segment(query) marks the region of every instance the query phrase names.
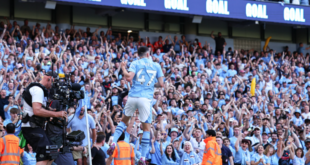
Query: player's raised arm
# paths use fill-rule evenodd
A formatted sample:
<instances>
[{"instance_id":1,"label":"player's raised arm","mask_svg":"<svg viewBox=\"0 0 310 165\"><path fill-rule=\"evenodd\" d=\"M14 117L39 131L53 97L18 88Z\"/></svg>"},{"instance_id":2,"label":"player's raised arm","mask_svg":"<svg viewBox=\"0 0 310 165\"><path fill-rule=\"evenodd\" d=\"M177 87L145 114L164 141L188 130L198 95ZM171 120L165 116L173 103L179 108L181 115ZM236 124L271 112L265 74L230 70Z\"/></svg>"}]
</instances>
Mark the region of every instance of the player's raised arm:
<instances>
[{"instance_id":1,"label":"player's raised arm","mask_svg":"<svg viewBox=\"0 0 310 165\"><path fill-rule=\"evenodd\" d=\"M131 81L135 75L135 73L133 72L128 72L126 68L127 64L128 63L123 61L121 64L121 66L123 73L124 77L127 81Z\"/></svg>"}]
</instances>

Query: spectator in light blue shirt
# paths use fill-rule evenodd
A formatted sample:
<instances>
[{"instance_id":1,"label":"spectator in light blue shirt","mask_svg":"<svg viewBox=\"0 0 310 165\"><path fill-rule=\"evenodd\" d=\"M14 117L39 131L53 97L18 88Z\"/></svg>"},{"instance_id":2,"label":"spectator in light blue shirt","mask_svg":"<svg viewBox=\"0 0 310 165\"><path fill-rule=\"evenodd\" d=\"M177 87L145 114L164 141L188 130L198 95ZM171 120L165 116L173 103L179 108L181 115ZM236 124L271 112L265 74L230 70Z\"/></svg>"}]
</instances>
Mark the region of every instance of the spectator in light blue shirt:
<instances>
[{"instance_id":1,"label":"spectator in light blue shirt","mask_svg":"<svg viewBox=\"0 0 310 165\"><path fill-rule=\"evenodd\" d=\"M236 154L235 155L234 163L237 164L245 165L246 164L250 164L250 151L248 149L250 144L249 140L245 139L244 138L241 142L241 145L239 145L239 141L241 140L242 136L241 134L240 134L234 145L235 145Z\"/></svg>"},{"instance_id":2,"label":"spectator in light blue shirt","mask_svg":"<svg viewBox=\"0 0 310 165\"><path fill-rule=\"evenodd\" d=\"M235 149L235 144L237 140L240 133L240 127L237 126L233 128L233 134L235 135L229 138L230 142L232 148ZM230 129L230 134L232 132Z\"/></svg>"},{"instance_id":3,"label":"spectator in light blue shirt","mask_svg":"<svg viewBox=\"0 0 310 165\"><path fill-rule=\"evenodd\" d=\"M289 153L292 154L293 165L304 165L306 160L304 154L305 156L303 149L301 148L297 148L294 154L294 152Z\"/></svg>"},{"instance_id":4,"label":"spectator in light blue shirt","mask_svg":"<svg viewBox=\"0 0 310 165\"><path fill-rule=\"evenodd\" d=\"M88 138L89 138L87 133L86 120L86 115L88 118L88 125L92 132L96 132L95 127L95 122L92 116L88 114L87 113L84 109L85 109L85 106L81 107L76 110L76 114L74 116L70 116L68 119L69 122L67 128L71 128L73 132L74 131L80 130L83 131L86 137L83 140L81 146L86 147L88 143ZM94 139L96 134L95 133L92 137L92 139Z\"/></svg>"},{"instance_id":5,"label":"spectator in light blue shirt","mask_svg":"<svg viewBox=\"0 0 310 165\"><path fill-rule=\"evenodd\" d=\"M172 114L175 115L177 115L179 110L180 110L177 106L176 100L175 99L171 99L170 103L170 107L167 109L170 109Z\"/></svg>"},{"instance_id":6,"label":"spectator in light blue shirt","mask_svg":"<svg viewBox=\"0 0 310 165\"><path fill-rule=\"evenodd\" d=\"M235 69L235 65L234 64L230 64L230 69L228 70L227 71L226 75L229 81L231 82L232 77L235 77L233 76L237 75L237 71Z\"/></svg>"},{"instance_id":7,"label":"spectator in light blue shirt","mask_svg":"<svg viewBox=\"0 0 310 165\"><path fill-rule=\"evenodd\" d=\"M301 126L304 122L302 118L300 109L296 109L294 113L294 115L291 120L292 121L293 121L294 126L297 127Z\"/></svg>"},{"instance_id":8,"label":"spectator in light blue shirt","mask_svg":"<svg viewBox=\"0 0 310 165\"><path fill-rule=\"evenodd\" d=\"M251 160L251 164L257 164L258 162L258 165L270 165L270 160L267 156L263 154L264 150L264 149L263 145L260 144L257 149L257 154L256 152L253 156L252 154Z\"/></svg>"},{"instance_id":9,"label":"spectator in light blue shirt","mask_svg":"<svg viewBox=\"0 0 310 165\"><path fill-rule=\"evenodd\" d=\"M299 65L295 67L295 73L298 75L296 76L300 76L300 74L305 74L305 70L302 63L301 62L297 64Z\"/></svg>"},{"instance_id":10,"label":"spectator in light blue shirt","mask_svg":"<svg viewBox=\"0 0 310 165\"><path fill-rule=\"evenodd\" d=\"M281 156L282 152L277 152L277 151L272 144L271 144L267 146L265 150L266 155L270 161L270 165L277 165L279 164L279 160L282 155ZM280 157L278 156L279 154L280 156Z\"/></svg>"},{"instance_id":11,"label":"spectator in light blue shirt","mask_svg":"<svg viewBox=\"0 0 310 165\"><path fill-rule=\"evenodd\" d=\"M163 55L166 53L161 53L160 47L159 49L157 49L155 54L152 55L156 58L160 60L158 61L163 61Z\"/></svg>"},{"instance_id":12,"label":"spectator in light blue shirt","mask_svg":"<svg viewBox=\"0 0 310 165\"><path fill-rule=\"evenodd\" d=\"M156 131L155 135L156 141L154 143L155 152L151 152L151 164L154 164L161 165L161 159L162 155L161 157L160 143L163 143L161 142L160 141L161 133L160 131Z\"/></svg>"},{"instance_id":13,"label":"spectator in light blue shirt","mask_svg":"<svg viewBox=\"0 0 310 165\"><path fill-rule=\"evenodd\" d=\"M3 124L4 128L7 124L12 123L15 125L15 131L14 135L17 136L18 136L19 132L20 134L21 128L21 120L17 119L19 118L18 112L20 111L16 108L12 108L10 111L10 114L11 118L9 119L4 120Z\"/></svg>"},{"instance_id":14,"label":"spectator in light blue shirt","mask_svg":"<svg viewBox=\"0 0 310 165\"><path fill-rule=\"evenodd\" d=\"M26 68L27 70L31 70L34 71L34 68L32 66L32 62L29 58L27 61Z\"/></svg>"},{"instance_id":15,"label":"spectator in light blue shirt","mask_svg":"<svg viewBox=\"0 0 310 165\"><path fill-rule=\"evenodd\" d=\"M179 165L180 163L180 159L177 153L176 153L172 144L169 144L166 148L164 152L163 154L162 152L162 165ZM164 150L163 148L162 150Z\"/></svg>"},{"instance_id":16,"label":"spectator in light blue shirt","mask_svg":"<svg viewBox=\"0 0 310 165\"><path fill-rule=\"evenodd\" d=\"M202 161L201 160L197 154L193 151L193 148L191 142L187 141L184 144L184 150L181 149L179 150L182 155L181 159L179 160L181 160L180 165L191 165L198 164Z\"/></svg>"},{"instance_id":17,"label":"spectator in light blue shirt","mask_svg":"<svg viewBox=\"0 0 310 165\"><path fill-rule=\"evenodd\" d=\"M1 69L5 69L5 71L8 71L9 69L9 67L7 59L3 59L2 64L1 66L0 64L0 69L3 70Z\"/></svg>"},{"instance_id":18,"label":"spectator in light blue shirt","mask_svg":"<svg viewBox=\"0 0 310 165\"><path fill-rule=\"evenodd\" d=\"M28 143L25 148L25 151L23 157L22 156L23 165L36 165L36 153L34 153L32 148Z\"/></svg>"},{"instance_id":19,"label":"spectator in light blue shirt","mask_svg":"<svg viewBox=\"0 0 310 165\"><path fill-rule=\"evenodd\" d=\"M202 63L204 66L205 60L206 59L202 59L203 55L201 54L198 55L198 60L197 58L195 64L196 62L196 66L200 66Z\"/></svg>"},{"instance_id":20,"label":"spectator in light blue shirt","mask_svg":"<svg viewBox=\"0 0 310 165\"><path fill-rule=\"evenodd\" d=\"M4 105L3 110L4 108L5 118L6 119L11 119L11 116L10 111L13 107L14 108L18 109L18 106L13 104L15 103L14 102L12 94L10 97L9 95L9 101L8 99L9 103L10 104ZM8 91L7 92L8 94Z\"/></svg>"},{"instance_id":21,"label":"spectator in light blue shirt","mask_svg":"<svg viewBox=\"0 0 310 165\"><path fill-rule=\"evenodd\" d=\"M303 43L299 43L299 48L298 46L297 51L300 55L301 52L304 56L305 55L304 52L306 50L310 49L310 47L308 47L304 48ZM302 0L304 1L306 0Z\"/></svg>"}]
</instances>

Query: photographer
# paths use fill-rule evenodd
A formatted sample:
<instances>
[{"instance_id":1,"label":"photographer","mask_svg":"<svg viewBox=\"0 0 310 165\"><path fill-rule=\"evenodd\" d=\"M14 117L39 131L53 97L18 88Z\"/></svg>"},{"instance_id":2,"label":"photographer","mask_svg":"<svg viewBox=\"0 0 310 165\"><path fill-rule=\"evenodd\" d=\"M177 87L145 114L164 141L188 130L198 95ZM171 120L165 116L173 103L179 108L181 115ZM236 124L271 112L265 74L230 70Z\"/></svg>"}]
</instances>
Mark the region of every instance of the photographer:
<instances>
[{"instance_id":1,"label":"photographer","mask_svg":"<svg viewBox=\"0 0 310 165\"><path fill-rule=\"evenodd\" d=\"M66 117L66 112L62 111L56 112L48 110L42 106L46 106L46 104L48 93L47 89L50 89L52 85L52 79L58 76L52 73L53 72L49 72L45 75L44 75L40 83L33 83L28 86L25 90L23 94L24 102L24 113L22 122L22 129L23 135L27 142L32 146L34 151L38 154L36 154L37 165L43 165L50 164L54 161L52 159L51 162L49 158L46 154L46 146L51 144L50 140L48 139L46 134L43 128L45 124L45 118L52 117L59 117L63 118Z\"/></svg>"}]
</instances>

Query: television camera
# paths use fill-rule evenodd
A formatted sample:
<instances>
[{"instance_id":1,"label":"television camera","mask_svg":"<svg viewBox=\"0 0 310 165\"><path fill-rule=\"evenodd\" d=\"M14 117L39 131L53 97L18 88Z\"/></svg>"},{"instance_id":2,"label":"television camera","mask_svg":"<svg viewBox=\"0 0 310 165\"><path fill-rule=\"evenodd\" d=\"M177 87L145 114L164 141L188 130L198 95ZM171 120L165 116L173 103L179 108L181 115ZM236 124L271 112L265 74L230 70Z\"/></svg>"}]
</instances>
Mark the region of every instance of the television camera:
<instances>
[{"instance_id":1,"label":"television camera","mask_svg":"<svg viewBox=\"0 0 310 165\"><path fill-rule=\"evenodd\" d=\"M84 99L84 91L80 90L81 89L81 85L77 83L70 83L69 80L69 75L61 74L59 74L57 78L54 81L52 85L53 94L52 97L55 100L59 100L61 104L61 105L70 106L74 105L76 101L81 100L79 99Z\"/></svg>"},{"instance_id":2,"label":"television camera","mask_svg":"<svg viewBox=\"0 0 310 165\"><path fill-rule=\"evenodd\" d=\"M80 131L74 131L72 132L66 136L66 140L64 140L64 147L59 150L63 153L70 152L70 150L68 150L74 146L80 146L82 144L82 140L86 137L85 136L84 132ZM49 156L52 159L56 159L58 157L59 153L58 149L59 149L57 145L49 145L47 146L46 147L46 152Z\"/></svg>"},{"instance_id":3,"label":"television camera","mask_svg":"<svg viewBox=\"0 0 310 165\"><path fill-rule=\"evenodd\" d=\"M58 74L52 83L52 89L51 87L50 95L53 100L58 100L60 105L60 107L55 109L57 110L55 111L67 110L69 107L77 104L79 100L84 99L84 92L85 91L81 90L81 85L77 83L71 83L69 75L62 74ZM70 149L74 146L79 146L82 144L82 140L86 137L85 136L84 132L80 131L74 131L70 133L67 136L67 132L66 130L67 126L70 121L67 122L66 119L60 118L54 118L50 121L49 122L53 125L57 126L62 129L63 129L63 141L62 148L60 148L60 152L63 153L71 152ZM48 145L50 146L46 146L46 152L49 156L52 159L58 158L57 157L59 153L58 148L59 150L59 146L55 145ZM52 58L52 69L56 60ZM58 73L59 73L59 67L58 69Z\"/></svg>"}]
</instances>

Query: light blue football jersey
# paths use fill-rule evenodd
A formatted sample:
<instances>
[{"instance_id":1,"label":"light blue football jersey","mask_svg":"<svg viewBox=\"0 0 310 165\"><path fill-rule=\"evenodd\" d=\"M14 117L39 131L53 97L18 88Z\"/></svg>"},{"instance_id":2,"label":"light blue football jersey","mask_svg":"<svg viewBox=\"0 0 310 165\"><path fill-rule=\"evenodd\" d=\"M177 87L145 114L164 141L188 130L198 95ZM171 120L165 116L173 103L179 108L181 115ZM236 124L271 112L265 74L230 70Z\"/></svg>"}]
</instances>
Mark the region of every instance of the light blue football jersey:
<instances>
[{"instance_id":1,"label":"light blue football jersey","mask_svg":"<svg viewBox=\"0 0 310 165\"><path fill-rule=\"evenodd\" d=\"M154 86L157 81L157 79L164 76L161 68L159 64L154 62L151 60L146 58L142 58L142 59L132 62L128 71L133 73L134 71L135 75L133 79L133 83L132 87L129 92L129 97L141 97L151 99L153 98L154 90Z\"/></svg>"}]
</instances>

